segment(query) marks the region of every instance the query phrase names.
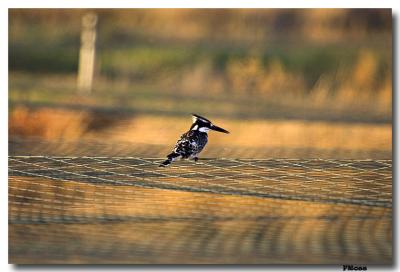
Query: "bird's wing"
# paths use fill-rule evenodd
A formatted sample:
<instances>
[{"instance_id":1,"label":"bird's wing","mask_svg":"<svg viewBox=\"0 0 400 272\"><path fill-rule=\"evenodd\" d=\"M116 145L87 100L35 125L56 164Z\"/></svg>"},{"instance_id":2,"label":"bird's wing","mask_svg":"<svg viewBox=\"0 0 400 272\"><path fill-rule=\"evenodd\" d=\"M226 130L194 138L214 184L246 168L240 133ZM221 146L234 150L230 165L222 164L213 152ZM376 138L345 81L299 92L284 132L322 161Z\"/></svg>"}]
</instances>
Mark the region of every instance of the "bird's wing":
<instances>
[{"instance_id":1,"label":"bird's wing","mask_svg":"<svg viewBox=\"0 0 400 272\"><path fill-rule=\"evenodd\" d=\"M175 145L174 152L181 153L186 151L190 145L190 133L191 131L184 133L180 138Z\"/></svg>"}]
</instances>

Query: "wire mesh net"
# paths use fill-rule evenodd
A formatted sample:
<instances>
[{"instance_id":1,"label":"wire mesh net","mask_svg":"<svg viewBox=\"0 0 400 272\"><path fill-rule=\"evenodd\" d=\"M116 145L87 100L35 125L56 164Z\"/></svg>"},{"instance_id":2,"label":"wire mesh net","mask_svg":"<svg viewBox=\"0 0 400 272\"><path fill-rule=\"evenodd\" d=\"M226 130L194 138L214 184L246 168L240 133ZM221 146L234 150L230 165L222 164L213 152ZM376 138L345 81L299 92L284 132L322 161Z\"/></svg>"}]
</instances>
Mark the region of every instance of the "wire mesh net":
<instances>
[{"instance_id":1,"label":"wire mesh net","mask_svg":"<svg viewBox=\"0 0 400 272\"><path fill-rule=\"evenodd\" d=\"M159 168L160 159L129 157L64 157L42 156L9 156L9 185L10 261L20 263L245 263L391 263L392 256L392 160L281 159L203 159L195 163L191 161L176 162L169 168Z\"/></svg>"},{"instance_id":2,"label":"wire mesh net","mask_svg":"<svg viewBox=\"0 0 400 272\"><path fill-rule=\"evenodd\" d=\"M63 138L57 139L45 139L38 137L19 137L13 135L9 142L9 155L13 156L30 155L65 156L93 156L94 153L98 156L113 157L118 156L122 157L129 156L153 158L164 156L170 152L172 147L171 145L116 141L102 141L90 139L67 140ZM316 148L304 147L290 147L286 146L278 147L252 147L217 145L209 144L201 154L201 157L212 158L218 157L233 158L249 158L254 159L277 158L323 158L330 159L334 158L339 159L343 158L354 159L391 159L392 155L391 150L359 149Z\"/></svg>"}]
</instances>

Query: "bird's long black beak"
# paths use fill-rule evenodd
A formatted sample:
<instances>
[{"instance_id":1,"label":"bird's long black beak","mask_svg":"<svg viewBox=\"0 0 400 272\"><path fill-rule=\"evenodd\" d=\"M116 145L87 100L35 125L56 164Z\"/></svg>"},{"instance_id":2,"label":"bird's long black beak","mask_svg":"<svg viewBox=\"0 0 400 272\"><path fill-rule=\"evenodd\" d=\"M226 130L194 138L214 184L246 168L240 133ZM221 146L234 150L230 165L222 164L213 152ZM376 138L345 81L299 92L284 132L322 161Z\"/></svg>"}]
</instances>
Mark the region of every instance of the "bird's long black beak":
<instances>
[{"instance_id":1,"label":"bird's long black beak","mask_svg":"<svg viewBox=\"0 0 400 272\"><path fill-rule=\"evenodd\" d=\"M210 129L220 132L229 134L228 133L230 132L220 127L213 125L212 125Z\"/></svg>"}]
</instances>

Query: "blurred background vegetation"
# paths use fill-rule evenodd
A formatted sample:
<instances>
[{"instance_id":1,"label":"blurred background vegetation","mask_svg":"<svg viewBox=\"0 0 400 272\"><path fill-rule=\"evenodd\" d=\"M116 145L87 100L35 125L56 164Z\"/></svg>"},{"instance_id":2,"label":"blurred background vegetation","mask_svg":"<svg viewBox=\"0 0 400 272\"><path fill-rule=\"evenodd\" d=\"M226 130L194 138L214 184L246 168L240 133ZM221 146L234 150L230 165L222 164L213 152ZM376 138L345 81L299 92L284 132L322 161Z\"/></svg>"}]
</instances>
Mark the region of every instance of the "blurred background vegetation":
<instances>
[{"instance_id":1,"label":"blurred background vegetation","mask_svg":"<svg viewBox=\"0 0 400 272\"><path fill-rule=\"evenodd\" d=\"M9 85L11 153L36 153L16 139L74 140L104 143L103 137L107 136L107 143L158 146L158 151L138 155L160 156L171 148L177 138L190 124L190 113L194 112L205 116L233 133L228 137L212 136L215 147L221 147L221 153L214 155L250 156L249 150L265 151L260 156L322 156L321 150L330 150L329 156L362 156L351 151L362 152L363 157L391 157L392 69L392 18L390 9L152 9L108 9L90 10L98 15L96 71L93 92L89 95L80 95L76 89L80 42L81 18L89 10L69 9L9 9ZM223 153L229 149L246 150L241 153ZM285 151L290 150L303 150L294 154ZM132 148L129 154L137 154ZM341 153L336 150L348 150Z\"/></svg>"}]
</instances>

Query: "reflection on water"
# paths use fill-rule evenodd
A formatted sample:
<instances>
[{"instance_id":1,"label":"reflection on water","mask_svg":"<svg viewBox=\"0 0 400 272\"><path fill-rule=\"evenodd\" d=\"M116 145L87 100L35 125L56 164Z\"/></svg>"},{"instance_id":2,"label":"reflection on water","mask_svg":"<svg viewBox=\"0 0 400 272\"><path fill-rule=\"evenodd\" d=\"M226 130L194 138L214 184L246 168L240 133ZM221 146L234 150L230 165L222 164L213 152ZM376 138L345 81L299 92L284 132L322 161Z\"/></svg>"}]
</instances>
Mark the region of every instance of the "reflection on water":
<instances>
[{"instance_id":1,"label":"reflection on water","mask_svg":"<svg viewBox=\"0 0 400 272\"><path fill-rule=\"evenodd\" d=\"M182 178L169 177L168 181L178 189L136 186L146 182L146 177L141 178L128 165L143 169L151 169L148 164L131 159L119 160L120 166L100 163L94 166L99 169L106 165L113 175L105 176L86 167L94 167L93 160L89 163L82 158L53 160L43 158L27 159L10 157L9 198L9 254L11 263L339 263L372 263L387 264L392 262L392 230L391 181L391 162L386 162L390 167L385 167L379 162L354 162L349 169L343 166L342 179L335 178L341 172L331 164L321 164L330 174L313 181L304 177L314 177L311 160L307 169L293 166L284 177L282 172L283 166L275 162L275 171L270 161L268 171L256 170L255 166L269 163L252 161L253 168L243 163L238 169L240 173L225 171L226 179L219 179L218 161L197 165L197 171L204 174L201 169L215 170L215 180L209 179L208 185L202 177L183 176L195 168L180 163ZM263 195L254 195L242 193L251 190L267 192L280 190L281 195L293 193L302 196L320 196L312 199L274 198ZM173 176L176 168L163 169L153 168L154 185L167 175ZM100 182L99 177L112 180L125 174L125 183ZM352 203L339 201L352 196L361 201ZM28 161L37 166L31 169L21 166ZM210 189L199 191L184 190L191 187ZM132 174L131 181L127 175L130 170ZM233 194L233 187L241 194ZM63 175L53 169L62 169ZM223 186L231 188L223 191Z\"/></svg>"}]
</instances>

